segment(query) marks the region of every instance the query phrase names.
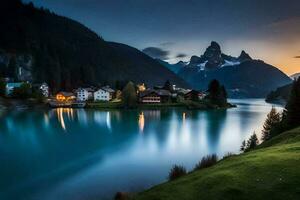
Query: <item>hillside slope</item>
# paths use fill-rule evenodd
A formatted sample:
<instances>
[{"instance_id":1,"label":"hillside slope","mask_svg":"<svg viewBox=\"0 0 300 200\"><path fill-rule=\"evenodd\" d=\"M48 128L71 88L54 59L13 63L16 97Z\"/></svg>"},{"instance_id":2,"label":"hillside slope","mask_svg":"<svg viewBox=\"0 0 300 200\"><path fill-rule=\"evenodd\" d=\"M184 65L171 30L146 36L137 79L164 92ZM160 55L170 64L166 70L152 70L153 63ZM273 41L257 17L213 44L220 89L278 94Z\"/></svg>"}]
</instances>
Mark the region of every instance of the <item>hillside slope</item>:
<instances>
[{"instance_id":1,"label":"hillside slope","mask_svg":"<svg viewBox=\"0 0 300 200\"><path fill-rule=\"evenodd\" d=\"M267 95L266 102L281 102L286 103L290 95L291 90L292 88L292 84L288 84L278 88L274 91L272 91Z\"/></svg>"},{"instance_id":2,"label":"hillside slope","mask_svg":"<svg viewBox=\"0 0 300 200\"><path fill-rule=\"evenodd\" d=\"M109 83L114 85L116 81L126 81L131 80L137 82L143 81L149 85L162 84L168 79L173 83L182 86L186 86L186 82L177 77L175 74L153 59L139 51L126 45L116 44L107 42L95 33L83 25L73 20L55 14L45 9L37 9L31 4L24 5L20 0L1 0L0 15L0 76L5 76L13 77L20 80L31 80L35 82L42 82L46 81L53 89L70 89L77 86L87 84L100 84Z\"/></svg>"},{"instance_id":3,"label":"hillside slope","mask_svg":"<svg viewBox=\"0 0 300 200\"><path fill-rule=\"evenodd\" d=\"M299 199L300 195L300 128L298 128L281 134L261 146L256 150L236 156L231 157L223 160L213 167L194 172L180 179L162 184L140 194L133 198L136 200L181 200L218 199L227 200L240 199L247 199L251 200L256 199L288 200Z\"/></svg>"}]
</instances>

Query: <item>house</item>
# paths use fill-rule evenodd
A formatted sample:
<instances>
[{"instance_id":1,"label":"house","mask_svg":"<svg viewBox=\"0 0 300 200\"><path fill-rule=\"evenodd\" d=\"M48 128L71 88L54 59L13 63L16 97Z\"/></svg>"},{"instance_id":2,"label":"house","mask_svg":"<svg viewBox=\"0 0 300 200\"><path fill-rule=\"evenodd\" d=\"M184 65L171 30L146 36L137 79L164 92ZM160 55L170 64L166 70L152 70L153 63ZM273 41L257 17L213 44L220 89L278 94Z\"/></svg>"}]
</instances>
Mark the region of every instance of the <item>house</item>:
<instances>
[{"instance_id":1,"label":"house","mask_svg":"<svg viewBox=\"0 0 300 200\"><path fill-rule=\"evenodd\" d=\"M172 96L172 93L168 90L162 89L158 89L160 90L156 90L156 91L160 97L161 99L161 103L166 103L170 101Z\"/></svg>"},{"instance_id":2,"label":"house","mask_svg":"<svg viewBox=\"0 0 300 200\"><path fill-rule=\"evenodd\" d=\"M103 90L109 93L109 100L113 99L115 95L115 90L114 90L108 86L105 86L101 88Z\"/></svg>"},{"instance_id":3,"label":"house","mask_svg":"<svg viewBox=\"0 0 300 200\"><path fill-rule=\"evenodd\" d=\"M76 100L76 97L73 93L69 92L59 92L58 94L57 92L56 99L57 101L64 102L69 101L67 102L74 101Z\"/></svg>"},{"instance_id":4,"label":"house","mask_svg":"<svg viewBox=\"0 0 300 200\"><path fill-rule=\"evenodd\" d=\"M33 84L32 86L33 90L38 91L40 91L43 96L45 97L49 97L49 87L47 83L43 83L41 84Z\"/></svg>"},{"instance_id":5,"label":"house","mask_svg":"<svg viewBox=\"0 0 300 200\"><path fill-rule=\"evenodd\" d=\"M16 88L20 88L22 86L23 82L10 82L12 83L7 83L6 86L6 95L8 96L12 94L14 89Z\"/></svg>"},{"instance_id":6,"label":"house","mask_svg":"<svg viewBox=\"0 0 300 200\"><path fill-rule=\"evenodd\" d=\"M139 102L142 103L161 103L161 98L159 94L158 94L156 90L146 90L139 93Z\"/></svg>"},{"instance_id":7,"label":"house","mask_svg":"<svg viewBox=\"0 0 300 200\"><path fill-rule=\"evenodd\" d=\"M203 92L201 92L194 90L190 90L190 91L184 94L185 101L186 100L191 100L193 101L200 100L204 99L205 95Z\"/></svg>"},{"instance_id":8,"label":"house","mask_svg":"<svg viewBox=\"0 0 300 200\"><path fill-rule=\"evenodd\" d=\"M76 100L79 101L84 101L91 100L93 99L94 89L92 88L79 88L74 91L75 95L76 93Z\"/></svg>"},{"instance_id":9,"label":"house","mask_svg":"<svg viewBox=\"0 0 300 200\"><path fill-rule=\"evenodd\" d=\"M112 99L112 95L109 91L102 88L98 89L95 93L94 91L94 101L110 101Z\"/></svg>"},{"instance_id":10,"label":"house","mask_svg":"<svg viewBox=\"0 0 300 200\"><path fill-rule=\"evenodd\" d=\"M79 101L87 101L89 98L89 93L87 89L83 88L78 88L76 91L76 100Z\"/></svg>"}]
</instances>

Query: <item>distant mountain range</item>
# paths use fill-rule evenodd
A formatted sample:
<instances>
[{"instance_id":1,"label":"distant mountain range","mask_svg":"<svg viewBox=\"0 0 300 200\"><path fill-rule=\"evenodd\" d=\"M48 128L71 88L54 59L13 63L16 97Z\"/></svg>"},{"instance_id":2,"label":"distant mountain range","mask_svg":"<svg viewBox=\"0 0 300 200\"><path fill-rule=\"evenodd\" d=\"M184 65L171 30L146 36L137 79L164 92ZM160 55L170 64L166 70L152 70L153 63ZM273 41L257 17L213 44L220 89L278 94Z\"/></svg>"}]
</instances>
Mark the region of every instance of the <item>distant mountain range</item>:
<instances>
[{"instance_id":1,"label":"distant mountain range","mask_svg":"<svg viewBox=\"0 0 300 200\"><path fill-rule=\"evenodd\" d=\"M180 64L168 66L168 63L163 65L172 70L189 83L195 89L205 90L212 79L217 79L226 87L230 97L237 97L241 98L254 97L265 97L272 90L289 83L292 81L289 77L277 68L262 61L253 59L244 51L237 57L230 56L222 53L220 45L216 42L211 42L210 46L206 50L202 56L192 56L188 63L179 62Z\"/></svg>"},{"instance_id":2,"label":"distant mountain range","mask_svg":"<svg viewBox=\"0 0 300 200\"><path fill-rule=\"evenodd\" d=\"M38 9L34 7L32 3L28 4L24 4L19 0L2 0L0 8L0 76L9 76L19 80L30 80L34 82L47 82L53 90L70 90L75 87L90 84L94 85L99 84L110 84L113 86L117 81L124 82L131 80L137 83L143 82L150 86L155 85L162 85L167 79L179 86L188 87L187 83L173 72L163 66L162 64L134 48L123 44L107 42L95 33L83 25L65 17L59 16L45 9Z\"/></svg>"}]
</instances>

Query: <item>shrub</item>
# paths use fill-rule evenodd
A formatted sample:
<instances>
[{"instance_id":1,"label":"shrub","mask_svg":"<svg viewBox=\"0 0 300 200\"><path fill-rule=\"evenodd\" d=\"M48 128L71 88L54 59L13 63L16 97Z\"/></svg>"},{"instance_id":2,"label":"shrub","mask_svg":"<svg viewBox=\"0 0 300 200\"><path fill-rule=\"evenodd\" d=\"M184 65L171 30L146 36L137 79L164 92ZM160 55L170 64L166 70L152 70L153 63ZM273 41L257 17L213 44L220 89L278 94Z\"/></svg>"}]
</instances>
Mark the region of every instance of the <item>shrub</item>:
<instances>
[{"instance_id":1,"label":"shrub","mask_svg":"<svg viewBox=\"0 0 300 200\"><path fill-rule=\"evenodd\" d=\"M227 159L228 158L236 155L236 154L229 152L227 153L223 156L223 159Z\"/></svg>"},{"instance_id":2,"label":"shrub","mask_svg":"<svg viewBox=\"0 0 300 200\"><path fill-rule=\"evenodd\" d=\"M218 160L218 158L216 154L211 154L213 155L209 155L205 157L203 157L199 163L197 163L194 169L197 170L210 167L216 164Z\"/></svg>"},{"instance_id":3,"label":"shrub","mask_svg":"<svg viewBox=\"0 0 300 200\"><path fill-rule=\"evenodd\" d=\"M187 174L187 172L184 166L174 165L170 171L169 174L169 180L174 180Z\"/></svg>"}]
</instances>

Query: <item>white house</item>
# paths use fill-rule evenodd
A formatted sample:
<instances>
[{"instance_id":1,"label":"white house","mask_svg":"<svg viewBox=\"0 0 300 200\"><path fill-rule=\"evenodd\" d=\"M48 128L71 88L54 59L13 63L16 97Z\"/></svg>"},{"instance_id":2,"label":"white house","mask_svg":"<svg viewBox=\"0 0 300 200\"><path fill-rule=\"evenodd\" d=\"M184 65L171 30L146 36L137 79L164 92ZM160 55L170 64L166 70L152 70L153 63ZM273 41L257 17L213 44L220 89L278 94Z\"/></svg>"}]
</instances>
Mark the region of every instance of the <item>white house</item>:
<instances>
[{"instance_id":1,"label":"white house","mask_svg":"<svg viewBox=\"0 0 300 200\"><path fill-rule=\"evenodd\" d=\"M78 88L76 91L76 100L79 101L87 101L89 98L89 91L87 89L83 88Z\"/></svg>"},{"instance_id":2,"label":"white house","mask_svg":"<svg viewBox=\"0 0 300 200\"><path fill-rule=\"evenodd\" d=\"M7 83L6 86L6 95L8 96L12 94L14 89L17 88L22 87L20 86L24 83L20 82L16 82L18 83Z\"/></svg>"},{"instance_id":3,"label":"white house","mask_svg":"<svg viewBox=\"0 0 300 200\"><path fill-rule=\"evenodd\" d=\"M43 83L41 84L34 84L32 85L33 89L40 91L44 97L49 97L49 87L47 83Z\"/></svg>"},{"instance_id":4,"label":"white house","mask_svg":"<svg viewBox=\"0 0 300 200\"><path fill-rule=\"evenodd\" d=\"M101 88L101 89L98 90L94 92L94 101L108 101L112 98L109 97L111 96L109 92Z\"/></svg>"},{"instance_id":5,"label":"white house","mask_svg":"<svg viewBox=\"0 0 300 200\"><path fill-rule=\"evenodd\" d=\"M115 94L115 90L114 90L108 86L105 86L101 88L103 90L109 93L110 97L109 95L109 100L113 99L113 98Z\"/></svg>"}]
</instances>

